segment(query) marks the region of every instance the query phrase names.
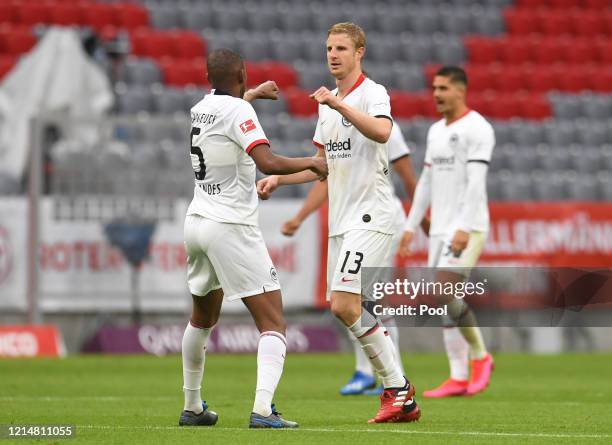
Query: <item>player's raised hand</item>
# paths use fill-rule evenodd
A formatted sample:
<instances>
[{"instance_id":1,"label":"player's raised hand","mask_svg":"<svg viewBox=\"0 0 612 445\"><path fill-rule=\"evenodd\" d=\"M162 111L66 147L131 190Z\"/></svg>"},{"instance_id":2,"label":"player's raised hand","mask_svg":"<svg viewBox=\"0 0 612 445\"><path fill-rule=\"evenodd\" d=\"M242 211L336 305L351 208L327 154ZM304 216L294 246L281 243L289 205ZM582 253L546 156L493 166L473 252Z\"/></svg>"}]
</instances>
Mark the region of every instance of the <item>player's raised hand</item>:
<instances>
[{"instance_id":1,"label":"player's raised hand","mask_svg":"<svg viewBox=\"0 0 612 445\"><path fill-rule=\"evenodd\" d=\"M398 252L401 257L403 257L411 255L411 245L414 234L413 232L409 231L405 231L402 238L400 243L399 252Z\"/></svg>"},{"instance_id":2,"label":"player's raised hand","mask_svg":"<svg viewBox=\"0 0 612 445\"><path fill-rule=\"evenodd\" d=\"M287 221L283 224L281 229L281 233L286 236L291 237L294 235L301 225L301 221L297 218L290 219L292 220Z\"/></svg>"},{"instance_id":3,"label":"player's raised hand","mask_svg":"<svg viewBox=\"0 0 612 445\"><path fill-rule=\"evenodd\" d=\"M267 200L273 192L279 185L279 176L273 175L262 179L257 182L257 191L259 198L263 200Z\"/></svg>"},{"instance_id":4,"label":"player's raised hand","mask_svg":"<svg viewBox=\"0 0 612 445\"><path fill-rule=\"evenodd\" d=\"M280 90L275 81L269 80L262 83L255 88L254 91L255 94L258 99L265 99L276 100L279 98L279 94Z\"/></svg>"},{"instance_id":5,"label":"player's raised hand","mask_svg":"<svg viewBox=\"0 0 612 445\"><path fill-rule=\"evenodd\" d=\"M340 103L340 99L329 90L326 87L322 86L308 97L315 100L320 104L328 105L331 109L336 109Z\"/></svg>"},{"instance_id":6,"label":"player's raised hand","mask_svg":"<svg viewBox=\"0 0 612 445\"><path fill-rule=\"evenodd\" d=\"M470 234L467 232L461 230L457 230L453 238L451 245L451 249L454 254L458 255L466 248L469 241Z\"/></svg>"},{"instance_id":7,"label":"player's raised hand","mask_svg":"<svg viewBox=\"0 0 612 445\"><path fill-rule=\"evenodd\" d=\"M324 157L315 156L311 158L313 163L309 170L315 173L320 181L324 181L328 175L328 168L325 156Z\"/></svg>"}]
</instances>

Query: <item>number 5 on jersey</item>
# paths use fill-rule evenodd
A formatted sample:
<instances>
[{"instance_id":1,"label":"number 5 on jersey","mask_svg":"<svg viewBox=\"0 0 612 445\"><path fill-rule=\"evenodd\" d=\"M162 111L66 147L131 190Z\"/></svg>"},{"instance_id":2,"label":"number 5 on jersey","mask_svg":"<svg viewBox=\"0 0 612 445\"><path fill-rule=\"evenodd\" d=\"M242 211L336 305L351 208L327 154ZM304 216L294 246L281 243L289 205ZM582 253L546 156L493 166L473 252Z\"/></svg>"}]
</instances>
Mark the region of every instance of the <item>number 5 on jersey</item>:
<instances>
[{"instance_id":1,"label":"number 5 on jersey","mask_svg":"<svg viewBox=\"0 0 612 445\"><path fill-rule=\"evenodd\" d=\"M193 140L194 136L196 136L200 134L201 129L196 127L192 127L190 140L191 144L191 148L190 152L192 156L191 155L192 166L194 170L196 179L199 180L204 180L206 173L206 168L203 154L201 148L197 146L194 146Z\"/></svg>"}]
</instances>

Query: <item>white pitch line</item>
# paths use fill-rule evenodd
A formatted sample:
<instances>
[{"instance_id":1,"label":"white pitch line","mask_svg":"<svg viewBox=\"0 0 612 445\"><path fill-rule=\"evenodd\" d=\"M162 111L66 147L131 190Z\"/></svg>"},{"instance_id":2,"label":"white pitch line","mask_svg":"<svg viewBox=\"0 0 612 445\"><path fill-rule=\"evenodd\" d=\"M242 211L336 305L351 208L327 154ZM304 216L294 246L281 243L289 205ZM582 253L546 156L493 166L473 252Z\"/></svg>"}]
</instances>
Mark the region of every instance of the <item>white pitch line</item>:
<instances>
[{"instance_id":1,"label":"white pitch line","mask_svg":"<svg viewBox=\"0 0 612 445\"><path fill-rule=\"evenodd\" d=\"M104 402L139 401L137 400L148 401L182 401L182 394L175 396L144 396L136 395L131 397L129 396L0 396L0 401L16 402L23 401L36 401L43 402L48 401L52 402L57 401L81 401ZM599 404L604 402L598 401L594 402L564 401L526 401L524 405L550 405L577 406L591 404L595 403ZM480 400L479 404L499 405L504 404L510 404L515 402ZM352 400L347 400L347 402L361 402L356 399ZM310 401L320 401L317 399L306 399Z\"/></svg>"},{"instance_id":2,"label":"white pitch line","mask_svg":"<svg viewBox=\"0 0 612 445\"><path fill-rule=\"evenodd\" d=\"M132 397L120 396L46 396L0 396L0 401L16 402L23 401L42 401L40 402L49 401L51 402L56 401L83 401L102 402L106 401L110 402L121 401L176 401L181 399L180 395L176 397L162 396L150 397L136 396Z\"/></svg>"},{"instance_id":3,"label":"white pitch line","mask_svg":"<svg viewBox=\"0 0 612 445\"><path fill-rule=\"evenodd\" d=\"M342 429L320 428L300 428L294 429L285 429L281 431L305 432L356 433L385 433L421 435L441 435L464 436L497 437L519 437L540 438L563 439L608 439L612 438L612 434L586 434L578 433L574 434L540 433L522 433L500 432L472 431L425 431L397 429ZM115 430L128 430L132 429L153 430L185 430L185 427L175 426L121 426L99 425L77 425L77 428L90 429ZM252 431L247 428L223 427L215 427L211 430L236 431ZM257 431L265 431L265 428Z\"/></svg>"}]
</instances>

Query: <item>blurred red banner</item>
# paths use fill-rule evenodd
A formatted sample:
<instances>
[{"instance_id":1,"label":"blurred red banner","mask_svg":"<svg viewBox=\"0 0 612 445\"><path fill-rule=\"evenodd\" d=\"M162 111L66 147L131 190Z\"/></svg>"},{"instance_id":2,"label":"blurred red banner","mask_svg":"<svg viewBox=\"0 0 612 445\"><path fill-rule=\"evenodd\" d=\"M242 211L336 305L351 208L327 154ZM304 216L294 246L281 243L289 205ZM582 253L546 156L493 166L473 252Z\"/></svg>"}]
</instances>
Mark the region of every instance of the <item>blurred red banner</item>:
<instances>
[{"instance_id":1,"label":"blurred red banner","mask_svg":"<svg viewBox=\"0 0 612 445\"><path fill-rule=\"evenodd\" d=\"M52 325L43 325L39 326L27 325L0 326L0 357L16 358L33 357L59 357L65 355L65 349L61 335L56 327Z\"/></svg>"}]
</instances>

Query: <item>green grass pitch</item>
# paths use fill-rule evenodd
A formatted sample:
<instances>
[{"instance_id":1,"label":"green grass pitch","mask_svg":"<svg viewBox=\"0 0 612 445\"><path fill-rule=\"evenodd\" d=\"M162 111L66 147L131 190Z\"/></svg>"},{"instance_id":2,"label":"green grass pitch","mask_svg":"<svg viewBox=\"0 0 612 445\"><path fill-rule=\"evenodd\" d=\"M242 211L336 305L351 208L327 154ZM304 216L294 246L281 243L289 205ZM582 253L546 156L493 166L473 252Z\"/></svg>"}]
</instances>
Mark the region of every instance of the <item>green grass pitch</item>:
<instances>
[{"instance_id":1,"label":"green grass pitch","mask_svg":"<svg viewBox=\"0 0 612 445\"><path fill-rule=\"evenodd\" d=\"M352 372L353 358L348 354L311 355L289 354L275 400L284 417L301 422L300 430L250 430L246 428L254 394L256 364L255 355L208 355L203 389L205 398L221 418L215 427L179 428L177 424L182 405L180 356L160 358L145 356L119 357L76 356L61 360L0 360L0 424L74 424L77 429L76 438L67 440L0 440L5 443L188 444L368 444L570 444L612 444L612 355L579 355L538 356L501 354L496 356L496 367L490 389L472 398L456 398L449 400L428 400L418 397L424 415L419 423L370 425L365 422L378 410L378 398L370 396L341 397L337 391ZM418 392L436 384L446 377L447 365L443 355L405 354L404 361Z\"/></svg>"}]
</instances>

